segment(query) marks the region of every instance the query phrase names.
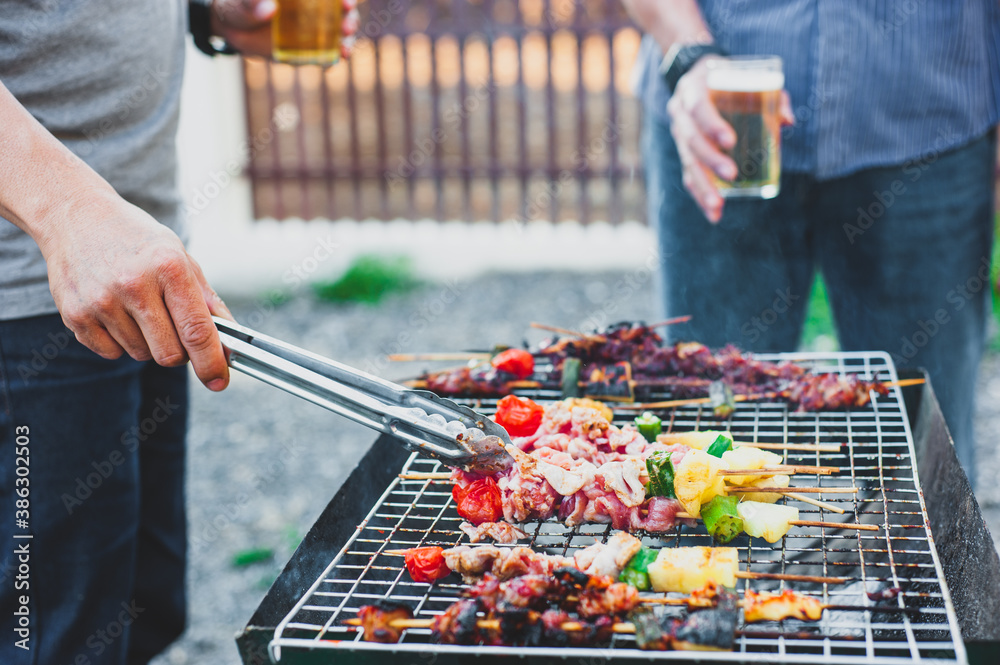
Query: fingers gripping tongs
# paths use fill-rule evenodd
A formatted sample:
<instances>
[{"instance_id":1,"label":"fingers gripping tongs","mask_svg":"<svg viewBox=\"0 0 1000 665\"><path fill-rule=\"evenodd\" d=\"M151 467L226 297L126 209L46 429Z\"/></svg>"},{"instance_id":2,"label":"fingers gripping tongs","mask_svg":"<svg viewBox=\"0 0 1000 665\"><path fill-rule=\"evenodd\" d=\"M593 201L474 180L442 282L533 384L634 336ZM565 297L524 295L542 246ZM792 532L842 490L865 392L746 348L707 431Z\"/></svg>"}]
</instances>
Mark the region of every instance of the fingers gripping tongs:
<instances>
[{"instance_id":1,"label":"fingers gripping tongs","mask_svg":"<svg viewBox=\"0 0 1000 665\"><path fill-rule=\"evenodd\" d=\"M510 441L508 434L500 425L470 409L426 391L413 390L368 374L261 334L225 319L214 317L230 367L378 431L394 436L410 449L434 458L449 466L490 475L509 466L512 460L504 448Z\"/></svg>"}]
</instances>

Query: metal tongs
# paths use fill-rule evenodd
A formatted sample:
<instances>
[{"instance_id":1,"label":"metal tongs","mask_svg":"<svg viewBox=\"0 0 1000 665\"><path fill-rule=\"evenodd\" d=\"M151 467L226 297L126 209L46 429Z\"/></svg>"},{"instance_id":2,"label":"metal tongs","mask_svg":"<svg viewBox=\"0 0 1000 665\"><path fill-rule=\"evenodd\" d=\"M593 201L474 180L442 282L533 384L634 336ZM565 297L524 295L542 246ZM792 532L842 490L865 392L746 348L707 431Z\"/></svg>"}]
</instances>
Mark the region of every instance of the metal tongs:
<instances>
[{"instance_id":1,"label":"metal tongs","mask_svg":"<svg viewBox=\"0 0 1000 665\"><path fill-rule=\"evenodd\" d=\"M228 320L214 317L230 367L378 431L394 436L405 446L419 453L436 459L449 466L490 475L510 466L513 460L504 448L512 442L503 427L471 409L427 391L409 389L264 335Z\"/></svg>"}]
</instances>

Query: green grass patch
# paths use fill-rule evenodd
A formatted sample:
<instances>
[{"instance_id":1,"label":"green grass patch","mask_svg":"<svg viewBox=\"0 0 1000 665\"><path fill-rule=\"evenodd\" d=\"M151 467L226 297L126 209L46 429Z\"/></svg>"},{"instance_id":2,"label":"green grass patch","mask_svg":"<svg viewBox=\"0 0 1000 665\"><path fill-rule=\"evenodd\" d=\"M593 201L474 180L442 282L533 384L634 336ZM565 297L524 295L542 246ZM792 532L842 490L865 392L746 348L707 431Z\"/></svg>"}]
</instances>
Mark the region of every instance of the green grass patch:
<instances>
[{"instance_id":1,"label":"green grass patch","mask_svg":"<svg viewBox=\"0 0 1000 665\"><path fill-rule=\"evenodd\" d=\"M369 304L376 304L385 296L391 293L409 291L420 285L420 281L415 277L410 258L401 256L362 255L355 259L344 274L334 281L317 282L312 285L315 293L322 300L335 303L357 302Z\"/></svg>"},{"instance_id":2,"label":"green grass patch","mask_svg":"<svg viewBox=\"0 0 1000 665\"><path fill-rule=\"evenodd\" d=\"M273 560L274 552L272 548L253 548L237 552L233 557L231 561L231 565L236 568L248 567L248 566Z\"/></svg>"}]
</instances>

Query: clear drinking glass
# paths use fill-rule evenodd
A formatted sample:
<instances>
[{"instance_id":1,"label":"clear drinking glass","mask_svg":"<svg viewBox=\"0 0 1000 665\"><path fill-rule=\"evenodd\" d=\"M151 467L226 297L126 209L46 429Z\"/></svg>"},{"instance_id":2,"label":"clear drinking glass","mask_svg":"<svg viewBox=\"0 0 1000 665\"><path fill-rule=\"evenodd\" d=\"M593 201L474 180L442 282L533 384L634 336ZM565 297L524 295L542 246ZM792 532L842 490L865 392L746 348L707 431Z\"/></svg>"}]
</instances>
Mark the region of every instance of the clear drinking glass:
<instances>
[{"instance_id":1,"label":"clear drinking glass","mask_svg":"<svg viewBox=\"0 0 1000 665\"><path fill-rule=\"evenodd\" d=\"M710 98L723 118L734 128L737 137L736 144L728 153L736 163L738 174L732 182L714 178L721 195L726 198L740 197L773 198L780 192L780 117L779 113L784 77L781 58L776 56L742 56L725 58L714 58L708 61L707 84Z\"/></svg>"},{"instance_id":2,"label":"clear drinking glass","mask_svg":"<svg viewBox=\"0 0 1000 665\"><path fill-rule=\"evenodd\" d=\"M272 22L273 56L276 61L294 64L308 64L333 65L340 59L343 0L276 0L277 9Z\"/></svg>"}]
</instances>

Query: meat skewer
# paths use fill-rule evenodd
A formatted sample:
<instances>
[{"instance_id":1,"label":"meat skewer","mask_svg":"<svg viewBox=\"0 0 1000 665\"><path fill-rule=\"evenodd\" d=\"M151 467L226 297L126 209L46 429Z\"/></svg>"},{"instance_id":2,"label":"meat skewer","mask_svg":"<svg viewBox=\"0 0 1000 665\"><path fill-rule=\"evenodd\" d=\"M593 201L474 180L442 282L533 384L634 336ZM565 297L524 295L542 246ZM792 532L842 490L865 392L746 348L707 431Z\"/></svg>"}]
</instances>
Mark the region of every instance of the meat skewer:
<instances>
[{"instance_id":1,"label":"meat skewer","mask_svg":"<svg viewBox=\"0 0 1000 665\"><path fill-rule=\"evenodd\" d=\"M712 397L703 397L715 382L722 382L735 394L734 401L773 399L788 401L804 411L865 407L870 401L872 393L887 394L888 386L880 381L865 381L856 375L812 374L802 367L789 362L772 363L744 355L733 346L713 352L700 343L685 342L663 347L663 339L652 329L657 326L681 321L672 320L653 326L628 323L617 324L597 333L589 334L536 324L532 326L550 330L566 336L547 341L533 355L552 363L553 369L547 380L555 387L563 386L574 393L581 387L634 402L634 387L663 386L676 395L677 400L662 403L664 408L711 401ZM488 370L470 372L468 367L450 371L426 374L420 380L420 385L447 395L494 396L509 394L516 386L489 375ZM607 388L616 386L624 391L605 392Z\"/></svg>"},{"instance_id":2,"label":"meat skewer","mask_svg":"<svg viewBox=\"0 0 1000 665\"><path fill-rule=\"evenodd\" d=\"M839 584L847 582L848 578L740 571L735 548L689 547L652 550L642 547L639 540L625 533L617 533L606 543L596 543L570 557L540 553L526 547L500 548L489 545L473 547L462 545L446 549L433 546L407 550L386 550L381 554L407 557L407 569L414 581L431 583L455 571L469 584L488 574L502 581L528 574L551 574L555 569L571 567L590 575L605 575L618 578L629 568L647 575L647 582L637 582L638 586L662 592L674 591L687 593L710 582L733 588L736 579L795 581L800 582Z\"/></svg>"},{"instance_id":3,"label":"meat skewer","mask_svg":"<svg viewBox=\"0 0 1000 665\"><path fill-rule=\"evenodd\" d=\"M405 628L430 628L437 642L467 645L478 643L515 646L570 645L607 641L612 633L635 633L640 649L731 648L736 634L737 608L743 608L743 623L796 619L818 622L824 610L919 613L920 609L895 606L865 606L825 604L813 597L787 590L779 594L747 590L741 601L735 593L710 583L684 598L641 598L634 588L605 576L589 575L574 569L559 568L547 575L528 575L503 582L488 576L463 593L463 597L432 619L415 620L408 606L384 601L360 608L357 618L345 620L343 625L364 627L366 641L397 643ZM686 606L691 613L685 621L658 616L640 604L649 603ZM572 637L565 633L584 633Z\"/></svg>"}]
</instances>

